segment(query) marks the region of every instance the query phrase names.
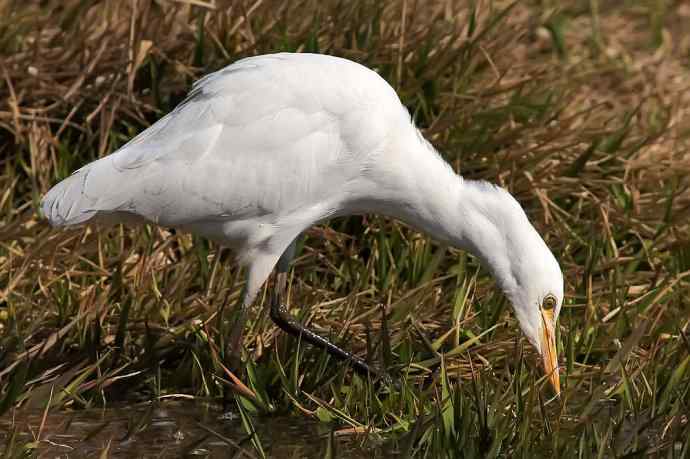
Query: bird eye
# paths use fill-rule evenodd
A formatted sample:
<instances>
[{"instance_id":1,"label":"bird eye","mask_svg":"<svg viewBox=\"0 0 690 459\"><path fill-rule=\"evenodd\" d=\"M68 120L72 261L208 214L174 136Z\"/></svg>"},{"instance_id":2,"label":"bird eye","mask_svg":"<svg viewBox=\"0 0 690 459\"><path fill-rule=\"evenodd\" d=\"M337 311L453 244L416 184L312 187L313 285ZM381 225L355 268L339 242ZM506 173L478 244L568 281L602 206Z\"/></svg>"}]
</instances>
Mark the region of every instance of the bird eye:
<instances>
[{"instance_id":1,"label":"bird eye","mask_svg":"<svg viewBox=\"0 0 690 459\"><path fill-rule=\"evenodd\" d=\"M553 310L556 306L557 302L556 298L552 295L551 296L550 294L545 297L543 301L542 306L543 309L548 311Z\"/></svg>"}]
</instances>

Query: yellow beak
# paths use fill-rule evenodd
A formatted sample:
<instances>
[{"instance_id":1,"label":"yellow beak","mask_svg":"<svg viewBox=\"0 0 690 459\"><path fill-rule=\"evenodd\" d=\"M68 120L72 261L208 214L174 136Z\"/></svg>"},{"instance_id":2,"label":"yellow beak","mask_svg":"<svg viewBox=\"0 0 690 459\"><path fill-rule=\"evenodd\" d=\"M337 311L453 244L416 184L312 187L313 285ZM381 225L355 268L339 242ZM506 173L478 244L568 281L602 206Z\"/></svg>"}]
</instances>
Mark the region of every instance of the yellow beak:
<instances>
[{"instance_id":1,"label":"yellow beak","mask_svg":"<svg viewBox=\"0 0 690 459\"><path fill-rule=\"evenodd\" d=\"M541 345L544 370L556 394L560 396L560 386L559 371L555 335L553 315L553 310L549 311L541 309L542 320Z\"/></svg>"}]
</instances>

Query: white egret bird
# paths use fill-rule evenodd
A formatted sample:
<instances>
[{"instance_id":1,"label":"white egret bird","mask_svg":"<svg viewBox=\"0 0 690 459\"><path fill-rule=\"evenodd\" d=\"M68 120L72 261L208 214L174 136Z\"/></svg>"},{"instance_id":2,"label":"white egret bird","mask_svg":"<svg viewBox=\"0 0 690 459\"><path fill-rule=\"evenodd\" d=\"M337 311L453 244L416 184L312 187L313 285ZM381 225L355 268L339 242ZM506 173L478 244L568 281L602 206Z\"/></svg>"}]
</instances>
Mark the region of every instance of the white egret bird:
<instances>
[{"instance_id":1,"label":"white egret bird","mask_svg":"<svg viewBox=\"0 0 690 459\"><path fill-rule=\"evenodd\" d=\"M563 301L563 279L559 264L516 200L505 190L487 182L466 180L456 174L419 132L391 86L375 72L346 59L322 55L282 53L245 58L196 82L187 98L174 110L112 154L84 166L48 191L41 204L44 215L56 226L98 222L144 221L197 233L234 249L249 270L240 306L242 311L229 343L238 351L246 311L283 254L279 269L283 272L294 251L293 241L309 226L337 216L374 213L398 219L446 244L474 253L491 272L510 301L523 332L542 357L544 368L557 394L560 390L554 327ZM279 303L273 304L271 315L278 325L341 358L350 359L354 367L367 372L368 365L301 326Z\"/></svg>"}]
</instances>

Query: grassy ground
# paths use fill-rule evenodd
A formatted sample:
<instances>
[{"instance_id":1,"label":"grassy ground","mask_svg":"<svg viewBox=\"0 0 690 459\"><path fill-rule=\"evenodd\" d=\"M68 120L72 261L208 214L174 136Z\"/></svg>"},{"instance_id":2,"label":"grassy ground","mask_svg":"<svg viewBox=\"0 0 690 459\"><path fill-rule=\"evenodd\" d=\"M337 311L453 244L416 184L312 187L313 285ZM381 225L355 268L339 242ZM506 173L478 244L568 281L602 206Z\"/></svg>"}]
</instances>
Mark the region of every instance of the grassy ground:
<instances>
[{"instance_id":1,"label":"grassy ground","mask_svg":"<svg viewBox=\"0 0 690 459\"><path fill-rule=\"evenodd\" d=\"M247 432L264 416L278 413L318 419L339 435L361 433L361 440L404 457L690 457L690 151L690 7L682 1L657 0L542 2L334 1L48 1L3 0L0 9L0 415L7 418L31 409L52 412L151 400L179 393L228 403L241 413ZM81 165L113 151L179 102L194 79L244 56L281 50L321 52L348 57L378 70L397 90L428 138L463 176L497 181L516 195L563 265L567 299L559 323L563 397L553 401L531 349L519 335L509 305L473 257L445 247L399 224L373 215L337 220L308 232L291 275L290 304L303 321L396 374L402 390L365 381L320 352L280 333L257 304L246 333L246 374L230 375L220 367L223 337L234 314L229 307L241 293L242 275L229 252L200 239L154 227L53 231L37 216L37 202L49 187ZM41 432L35 442L20 441L21 424L5 436L4 458L39 454ZM263 437L254 434L244 445L256 456L271 455Z\"/></svg>"}]
</instances>

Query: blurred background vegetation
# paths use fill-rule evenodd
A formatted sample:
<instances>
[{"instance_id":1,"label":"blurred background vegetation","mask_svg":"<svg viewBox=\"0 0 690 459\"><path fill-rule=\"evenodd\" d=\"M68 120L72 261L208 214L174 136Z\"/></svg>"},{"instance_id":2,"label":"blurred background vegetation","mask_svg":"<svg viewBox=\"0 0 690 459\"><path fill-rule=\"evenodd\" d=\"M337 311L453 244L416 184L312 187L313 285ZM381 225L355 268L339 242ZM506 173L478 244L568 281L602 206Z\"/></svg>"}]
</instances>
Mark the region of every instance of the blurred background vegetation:
<instances>
[{"instance_id":1,"label":"blurred background vegetation","mask_svg":"<svg viewBox=\"0 0 690 459\"><path fill-rule=\"evenodd\" d=\"M690 179L690 4L677 0L469 1L219 0L0 0L0 426L0 449L6 457L26 457L55 450L51 419L75 412L114 406L160 408L171 398L192 399L236 413L246 435L232 440L217 426L168 450L187 454L211 437L239 455L279 457L272 432L259 427L271 418L316 420L327 433L293 446L292 457L554 457L690 457ZM223 337L242 286L241 271L228 251L201 239L155 227L53 230L37 214L37 203L50 186L84 164L113 151L175 106L197 78L246 56L280 51L317 52L350 58L378 71L394 87L429 140L464 177L497 182L514 193L562 264L567 298L559 322L563 398L553 400L530 347L522 340L508 304L473 257L444 247L396 222L370 215L336 220L308 231L291 274L290 305L300 319L394 374L401 387L370 383L324 354L278 332L260 303L253 311L246 337L246 373L234 375L221 368ZM72 439L71 448L90 442L103 457L125 453L127 446L102 427ZM126 438L145 438L153 418L148 411L124 427Z\"/></svg>"}]
</instances>

